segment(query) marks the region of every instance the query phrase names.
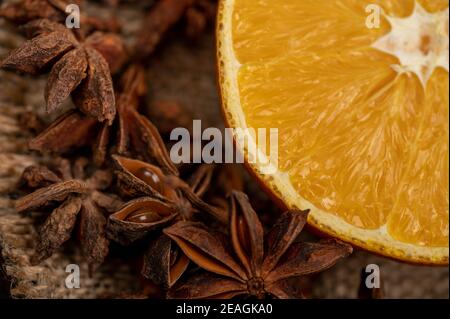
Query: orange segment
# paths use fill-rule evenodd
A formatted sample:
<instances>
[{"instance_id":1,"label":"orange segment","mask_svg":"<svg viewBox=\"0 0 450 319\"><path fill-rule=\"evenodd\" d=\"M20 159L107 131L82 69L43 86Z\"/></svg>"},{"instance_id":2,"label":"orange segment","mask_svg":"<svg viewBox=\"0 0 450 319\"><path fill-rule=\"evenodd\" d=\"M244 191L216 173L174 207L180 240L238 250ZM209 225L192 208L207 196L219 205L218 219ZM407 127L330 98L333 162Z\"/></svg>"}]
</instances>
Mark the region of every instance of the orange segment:
<instances>
[{"instance_id":1,"label":"orange segment","mask_svg":"<svg viewBox=\"0 0 450 319\"><path fill-rule=\"evenodd\" d=\"M442 107L449 104L448 95L441 93L449 91L448 74L442 70L438 70L428 85L428 95L435 98L426 100L425 107L426 111L423 115L420 132L410 148L408 168L400 185L397 200L389 217L388 229L394 238L406 242L410 242L422 245L443 246L448 245L449 235L448 214L449 204L448 200L449 178L448 128L449 118L448 108Z\"/></svg>"},{"instance_id":2,"label":"orange segment","mask_svg":"<svg viewBox=\"0 0 450 319\"><path fill-rule=\"evenodd\" d=\"M220 82L226 119L233 128L279 128L279 171L271 176L262 175L259 164L247 163L271 193L283 201L286 206L312 210L309 222L322 231L379 253L405 260L428 263L448 263L448 67L432 64L439 59L424 59L434 70L425 85L411 67L402 63L417 60L405 59L412 50L421 55L424 46L415 45L415 36L424 30L418 22L434 23L443 17L439 12L448 8L448 1L380 0L222 0L219 14L218 47ZM410 41L407 50L396 47L396 55L383 52L373 46L376 41L396 30L398 26L393 25L392 17L404 19L418 30L404 33L405 39L395 39L395 45ZM384 11L379 28L368 28L366 7L371 4L379 4ZM424 14L426 19L409 19L413 13ZM244 155L251 158L250 149L244 148ZM448 38L448 12L446 30Z\"/></svg>"}]
</instances>

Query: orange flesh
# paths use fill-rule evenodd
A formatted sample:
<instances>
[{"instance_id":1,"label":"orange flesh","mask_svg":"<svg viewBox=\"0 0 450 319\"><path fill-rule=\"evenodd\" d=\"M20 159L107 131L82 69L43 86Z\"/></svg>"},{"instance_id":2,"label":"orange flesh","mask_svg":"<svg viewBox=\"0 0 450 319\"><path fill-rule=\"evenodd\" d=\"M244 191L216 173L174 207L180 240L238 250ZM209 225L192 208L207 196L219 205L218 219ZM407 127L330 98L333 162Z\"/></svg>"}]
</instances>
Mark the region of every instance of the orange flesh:
<instances>
[{"instance_id":1,"label":"orange flesh","mask_svg":"<svg viewBox=\"0 0 450 319\"><path fill-rule=\"evenodd\" d=\"M375 41L391 31L390 24L383 18L379 29L370 29L365 26L367 15L364 8L371 3L380 4L388 16L408 17L414 8L414 0L340 0L283 0L280 6L280 0L236 0L233 17L233 38L235 55L241 66L238 76L240 101L248 128L279 128L279 169L288 173L292 184L301 196L320 209L335 214L354 226L366 229L377 229L385 225L390 235L397 240L417 245L435 247L448 246L449 228L448 178L449 174L448 129L449 114L448 101L449 82L447 69L437 68L428 81L425 90L417 77L410 74L399 74L390 66L400 63L396 57L370 47ZM437 12L448 8L448 0L418 1L428 12Z\"/></svg>"}]
</instances>

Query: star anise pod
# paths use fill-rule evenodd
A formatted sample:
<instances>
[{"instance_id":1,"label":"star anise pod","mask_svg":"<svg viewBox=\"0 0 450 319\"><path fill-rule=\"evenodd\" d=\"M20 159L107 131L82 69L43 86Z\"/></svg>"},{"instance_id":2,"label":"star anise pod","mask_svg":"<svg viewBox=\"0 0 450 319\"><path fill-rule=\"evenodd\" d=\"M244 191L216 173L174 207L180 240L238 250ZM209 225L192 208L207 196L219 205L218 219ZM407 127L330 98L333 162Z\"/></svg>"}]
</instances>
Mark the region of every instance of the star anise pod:
<instances>
[{"instance_id":1,"label":"star anise pod","mask_svg":"<svg viewBox=\"0 0 450 319\"><path fill-rule=\"evenodd\" d=\"M117 94L116 103L118 115L116 122L119 140L115 143L113 152L154 162L166 172L178 176L178 171L170 159L162 139L157 129L149 119L138 112L137 108L147 91L146 87L144 69L139 65L134 64L127 68L122 78L120 87ZM77 110L71 110L58 118L45 130L35 138L29 142L29 147L34 150L61 154L77 147L92 145L95 161L99 166L104 162L106 155L111 147L111 132L113 128L106 123L101 123Z\"/></svg>"},{"instance_id":2,"label":"star anise pod","mask_svg":"<svg viewBox=\"0 0 450 319\"><path fill-rule=\"evenodd\" d=\"M73 230L78 220L79 226L79 235L83 251L86 257L91 272L95 271L109 252L109 242L106 238L105 233L106 219L105 215L118 209L123 203L116 195L108 194L104 192L111 184L113 175L110 171L95 169L91 174L87 175L88 158L78 158L72 166L67 159L57 159L55 167L33 166L26 168L21 179L23 185L36 191L16 200L16 212L24 212L49 207L57 203L57 207L51 212L40 229L36 252L31 260L32 264L38 264L49 257L58 250L63 243L70 239Z\"/></svg>"},{"instance_id":3,"label":"star anise pod","mask_svg":"<svg viewBox=\"0 0 450 319\"><path fill-rule=\"evenodd\" d=\"M117 106L119 122L119 136L117 146L117 153L126 156L131 156L155 163L166 173L174 175L179 174L177 169L171 160L168 153L163 140L157 128L146 116L142 115L137 111L141 100L147 93L147 88L145 78L144 67L137 64L130 66L122 78L122 92L117 99Z\"/></svg>"},{"instance_id":4,"label":"star anise pod","mask_svg":"<svg viewBox=\"0 0 450 319\"><path fill-rule=\"evenodd\" d=\"M31 150L36 150L45 153L63 154L74 149L90 145L92 146L95 158L101 159L96 161L97 164L102 164L106 155L106 151L105 140L109 140L109 125L106 123L100 123L94 118L88 116L77 110L70 110L59 117L37 136L29 141L28 146Z\"/></svg>"},{"instance_id":5,"label":"star anise pod","mask_svg":"<svg viewBox=\"0 0 450 319\"><path fill-rule=\"evenodd\" d=\"M79 0L73 0L69 1L61 0L23 0L18 2L14 2L6 4L0 8L0 17L4 18L13 23L20 25L39 19L46 19L60 23L65 22L67 17L66 8L69 4L81 5L83 1ZM119 31L119 25L116 19L112 18L106 19L88 16L80 12L80 24L91 28L97 30L115 32Z\"/></svg>"},{"instance_id":6,"label":"star anise pod","mask_svg":"<svg viewBox=\"0 0 450 319\"><path fill-rule=\"evenodd\" d=\"M233 192L230 198L230 211L229 238L231 246L223 235L200 224L187 221L178 223L164 230L167 235L178 244L181 249L193 262L206 271L192 276L184 283L169 291L169 298L231 298L237 296L249 296L260 298L270 296L278 298L295 298L296 294L292 291L293 287L285 283L287 279L319 272L331 267L340 259L348 255L352 252L351 246L335 240L326 240L315 243L295 242L306 222L308 211L288 211L283 214L264 238L263 228L256 213L252 208L245 193Z\"/></svg>"},{"instance_id":7,"label":"star anise pod","mask_svg":"<svg viewBox=\"0 0 450 319\"><path fill-rule=\"evenodd\" d=\"M218 220L224 223L228 221L227 213L222 210L207 204L201 199L202 195L207 191L208 186L211 182L214 166L205 164L194 172L187 183L177 176L172 174L165 174L159 167L142 161L115 155L113 157L118 169L116 173L119 187L124 196L141 199L143 197L150 197L170 204L176 207L184 219L191 219L192 215L197 210L203 210Z\"/></svg>"},{"instance_id":8,"label":"star anise pod","mask_svg":"<svg viewBox=\"0 0 450 319\"><path fill-rule=\"evenodd\" d=\"M174 175L166 175L156 166L140 161L117 156L113 156L119 168L117 173L120 189L124 191L126 195L137 198L124 205L121 210L111 215L108 220L108 233L109 237L123 245L128 245L142 239L149 238L149 244L144 259L142 274L159 284L170 287L178 280L187 268L189 261L186 257L168 237L159 232L163 228L183 220L196 220L203 213L207 213L219 221L223 222L227 220L225 211L213 207L204 202L200 198L208 188L212 177L212 166L203 165L191 176L189 184Z\"/></svg>"},{"instance_id":9,"label":"star anise pod","mask_svg":"<svg viewBox=\"0 0 450 319\"><path fill-rule=\"evenodd\" d=\"M71 30L60 24L46 19L31 21L22 28L26 34L33 39L27 41L2 61L1 67L31 74L44 73L46 69L51 68L45 94L47 105L47 113L56 110L71 94L75 105L79 110L101 122L106 121L109 125L113 122L116 113L114 92L111 72L117 70L125 60L126 54L122 41L117 35L95 33L83 40L79 40ZM108 52L104 57L103 52Z\"/></svg>"}]
</instances>

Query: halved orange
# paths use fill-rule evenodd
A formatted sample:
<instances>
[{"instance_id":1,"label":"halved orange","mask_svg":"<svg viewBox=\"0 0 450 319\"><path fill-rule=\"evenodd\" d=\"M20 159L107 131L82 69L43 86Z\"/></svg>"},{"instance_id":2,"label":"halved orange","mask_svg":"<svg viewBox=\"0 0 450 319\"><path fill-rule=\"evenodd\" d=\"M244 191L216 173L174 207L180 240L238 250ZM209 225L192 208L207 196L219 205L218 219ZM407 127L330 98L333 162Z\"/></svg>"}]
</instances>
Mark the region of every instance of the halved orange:
<instances>
[{"instance_id":1,"label":"halved orange","mask_svg":"<svg viewBox=\"0 0 450 319\"><path fill-rule=\"evenodd\" d=\"M264 174L260 162L249 162L257 154L248 144L237 143L245 155L248 166L270 193L290 208L311 209L309 224L320 231L376 253L411 262L427 264L448 264L449 218L449 137L448 18L448 0L221 0L217 28L219 77L224 113L229 126L235 128L278 128L278 168L274 174ZM235 130L235 140L243 140L243 130Z\"/></svg>"}]
</instances>

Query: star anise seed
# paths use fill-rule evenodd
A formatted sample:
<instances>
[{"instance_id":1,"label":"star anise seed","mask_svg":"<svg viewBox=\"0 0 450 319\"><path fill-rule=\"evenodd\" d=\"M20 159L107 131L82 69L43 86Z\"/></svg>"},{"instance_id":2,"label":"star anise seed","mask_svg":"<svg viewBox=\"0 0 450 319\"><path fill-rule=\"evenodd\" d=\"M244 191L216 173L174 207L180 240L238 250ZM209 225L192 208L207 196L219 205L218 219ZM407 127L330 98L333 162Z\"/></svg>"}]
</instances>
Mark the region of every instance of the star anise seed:
<instances>
[{"instance_id":1,"label":"star anise seed","mask_svg":"<svg viewBox=\"0 0 450 319\"><path fill-rule=\"evenodd\" d=\"M96 119L87 116L76 110L70 110L58 118L36 137L29 141L29 149L36 150L42 152L48 152L61 154L72 149L76 146L80 147L91 144L92 142L98 134L101 127Z\"/></svg>"},{"instance_id":2,"label":"star anise seed","mask_svg":"<svg viewBox=\"0 0 450 319\"><path fill-rule=\"evenodd\" d=\"M125 196L136 197L149 196L170 203L177 208L184 219L190 219L193 212L197 210L205 212L220 221L226 223L228 218L227 213L222 210L207 204L201 198L208 186L211 180L211 170L214 166L206 165L202 166L193 174L189 184L185 182L177 176L164 173L161 169L156 166L142 161L115 155L113 157L116 164L118 171L116 172L119 185L119 189L123 191Z\"/></svg>"},{"instance_id":3,"label":"star anise seed","mask_svg":"<svg viewBox=\"0 0 450 319\"><path fill-rule=\"evenodd\" d=\"M200 197L205 193L212 178L212 166L208 165L202 166L191 176L189 183L185 183L179 177L172 175L165 175L162 170L155 166L141 161L117 156L113 156L119 171L117 172L119 185L125 196L138 197L123 206L121 210L111 215L108 220L108 237L123 245L128 245L136 241L146 238L149 242L148 248L144 255L144 264L142 270L142 275L165 287L172 287L186 270L189 262L183 252L165 235L157 232L169 226L182 220L194 220L204 213L208 214L220 222L224 222L228 219L223 215L227 213L205 203ZM148 237L157 235L157 237Z\"/></svg>"}]
</instances>

